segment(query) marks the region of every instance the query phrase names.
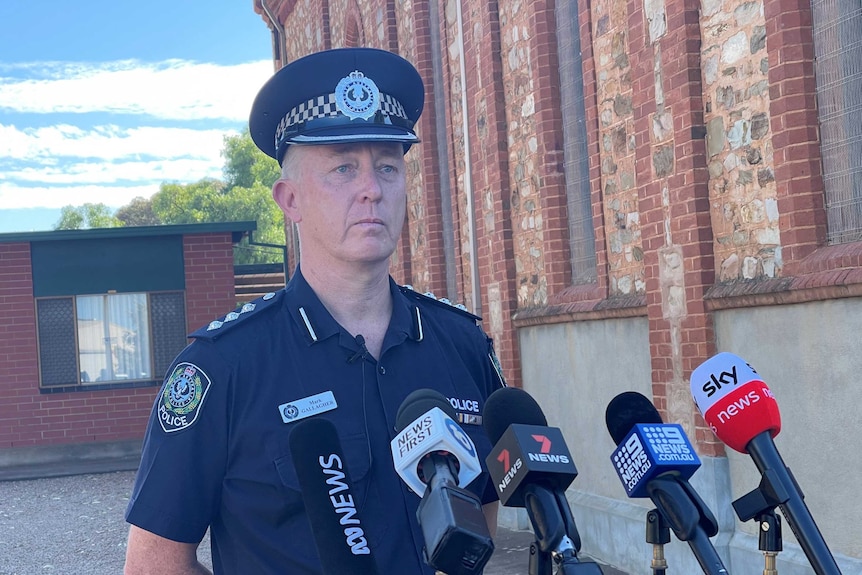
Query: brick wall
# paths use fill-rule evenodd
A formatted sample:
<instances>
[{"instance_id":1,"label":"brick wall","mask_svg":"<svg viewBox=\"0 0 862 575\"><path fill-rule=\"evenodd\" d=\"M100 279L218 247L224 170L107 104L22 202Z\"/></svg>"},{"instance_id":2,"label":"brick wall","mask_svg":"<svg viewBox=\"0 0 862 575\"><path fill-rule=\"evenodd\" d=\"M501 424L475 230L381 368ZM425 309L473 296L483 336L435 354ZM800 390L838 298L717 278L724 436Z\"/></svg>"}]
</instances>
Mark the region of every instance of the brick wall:
<instances>
[{"instance_id":1,"label":"brick wall","mask_svg":"<svg viewBox=\"0 0 862 575\"><path fill-rule=\"evenodd\" d=\"M154 387L40 394L35 310L29 243L0 243L0 317L5 318L0 324L0 449L33 446L137 439L143 436L156 391ZM230 233L185 236L187 322L190 331L235 308L232 246Z\"/></svg>"},{"instance_id":2,"label":"brick wall","mask_svg":"<svg viewBox=\"0 0 862 575\"><path fill-rule=\"evenodd\" d=\"M193 331L224 315L236 307L233 265L233 249L230 233L214 233L210 234L186 235L183 239L183 245L186 280L186 318L188 331Z\"/></svg>"},{"instance_id":3,"label":"brick wall","mask_svg":"<svg viewBox=\"0 0 862 575\"><path fill-rule=\"evenodd\" d=\"M32 413L34 397L30 391L38 380L38 368L35 358L36 343L35 310L33 303L30 255L29 243L0 244L0 314L6 319L0 326L0 404L0 447L10 447L21 441L22 437L19 427L22 416L27 417Z\"/></svg>"}]
</instances>

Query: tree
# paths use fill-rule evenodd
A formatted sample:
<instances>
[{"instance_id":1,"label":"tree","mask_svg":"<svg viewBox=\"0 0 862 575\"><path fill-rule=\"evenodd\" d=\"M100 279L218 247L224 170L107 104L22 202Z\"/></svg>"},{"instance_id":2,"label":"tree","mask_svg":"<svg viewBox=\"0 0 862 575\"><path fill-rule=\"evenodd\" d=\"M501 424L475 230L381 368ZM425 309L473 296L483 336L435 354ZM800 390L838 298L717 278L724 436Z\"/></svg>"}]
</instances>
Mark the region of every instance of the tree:
<instances>
[{"instance_id":1,"label":"tree","mask_svg":"<svg viewBox=\"0 0 862 575\"><path fill-rule=\"evenodd\" d=\"M151 199L152 210L157 219L164 224L174 224L237 221L257 221L257 230L254 234L255 242L284 245L284 221L283 214L271 198L271 185L281 174L277 162L259 151L247 132L241 135L225 137L223 155L225 162L223 170L225 181L205 179L189 184L163 183L158 191ZM240 264L281 262L283 254L279 251L251 246L245 240L236 253L235 262Z\"/></svg>"},{"instance_id":2,"label":"tree","mask_svg":"<svg viewBox=\"0 0 862 575\"><path fill-rule=\"evenodd\" d=\"M226 184L230 188L236 187L249 188L255 183L260 183L270 188L280 176L280 170L277 162L260 151L254 143L247 131L244 135L236 136L225 136L224 141L224 148L221 155L225 160L223 171Z\"/></svg>"},{"instance_id":3,"label":"tree","mask_svg":"<svg viewBox=\"0 0 862 575\"><path fill-rule=\"evenodd\" d=\"M104 204L100 203L86 203L81 206L76 206L68 205L62 208L60 220L54 226L54 230L69 230L76 229L121 227L125 224L113 215L111 209Z\"/></svg>"},{"instance_id":4,"label":"tree","mask_svg":"<svg viewBox=\"0 0 862 575\"><path fill-rule=\"evenodd\" d=\"M149 226L158 225L162 223L153 210L151 198L135 197L129 204L118 209L114 216L125 224L125 226Z\"/></svg>"}]
</instances>

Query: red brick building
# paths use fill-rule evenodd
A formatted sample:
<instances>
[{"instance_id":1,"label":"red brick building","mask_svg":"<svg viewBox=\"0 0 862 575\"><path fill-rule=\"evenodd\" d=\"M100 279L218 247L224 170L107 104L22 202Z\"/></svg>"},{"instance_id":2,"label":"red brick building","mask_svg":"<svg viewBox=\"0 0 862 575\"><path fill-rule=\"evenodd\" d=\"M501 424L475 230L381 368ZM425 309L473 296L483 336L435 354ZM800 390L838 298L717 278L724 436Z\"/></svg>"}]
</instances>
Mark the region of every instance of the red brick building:
<instances>
[{"instance_id":1,"label":"red brick building","mask_svg":"<svg viewBox=\"0 0 862 575\"><path fill-rule=\"evenodd\" d=\"M139 449L156 390L175 355L188 343L185 335L235 307L233 246L257 225L253 222L225 223L0 234L0 360L0 462L10 466L22 459L38 461L40 457L63 458L63 447L88 445L93 448L74 451L94 457L128 449Z\"/></svg>"},{"instance_id":2,"label":"red brick building","mask_svg":"<svg viewBox=\"0 0 862 575\"><path fill-rule=\"evenodd\" d=\"M408 223L392 269L397 280L463 303L483 317L511 384L521 385L539 399L552 423L564 429L581 473L568 493L588 552L635 573L650 560L643 534L645 504L626 500L607 458L614 446L604 428L603 413L613 395L632 388L652 398L666 420L684 425L705 463L694 479L722 524L715 546L738 572L758 570L757 525L737 522L729 502L756 486L758 478L748 457L726 450L696 412L689 389L691 371L718 351L736 352L756 366L778 396L785 424L777 441L806 494L806 501L846 572L862 572L862 538L852 518L862 516L854 479L862 473L862 458L828 455L855 453L860 436L851 405L862 363L858 330L862 316L862 14L857 2L774 0L745 1L615 0L538 2L453 0L255 0L254 8L272 30L275 67L316 50L364 44L397 52L414 63L426 81L426 107L417 129L423 142L409 153ZM805 559L786 529L781 573L807 573ZM687 548L671 546L672 564L685 573L699 570Z\"/></svg>"}]
</instances>

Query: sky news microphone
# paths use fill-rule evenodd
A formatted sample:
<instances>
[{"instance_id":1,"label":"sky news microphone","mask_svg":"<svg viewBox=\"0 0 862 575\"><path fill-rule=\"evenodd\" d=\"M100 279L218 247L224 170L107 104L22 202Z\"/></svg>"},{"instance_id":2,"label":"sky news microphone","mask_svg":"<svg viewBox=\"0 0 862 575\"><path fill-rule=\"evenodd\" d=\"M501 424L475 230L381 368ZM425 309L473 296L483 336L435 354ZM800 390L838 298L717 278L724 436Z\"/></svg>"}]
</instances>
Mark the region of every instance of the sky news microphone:
<instances>
[{"instance_id":1,"label":"sky news microphone","mask_svg":"<svg viewBox=\"0 0 862 575\"><path fill-rule=\"evenodd\" d=\"M343 451L334 425L326 419L311 418L296 424L289 437L289 444L303 500L324 575L374 575L378 573L357 509Z\"/></svg>"},{"instance_id":2,"label":"sky news microphone","mask_svg":"<svg viewBox=\"0 0 862 575\"><path fill-rule=\"evenodd\" d=\"M539 552L556 554L556 560L562 564L562 572L568 574L602 574L596 563L578 561L577 556L581 542L565 492L578 473L560 430L549 426L540 406L527 392L518 388L508 387L496 390L487 399L483 412L483 426L494 447L485 461L501 502L504 506L525 508L531 521Z\"/></svg>"},{"instance_id":3,"label":"sky news microphone","mask_svg":"<svg viewBox=\"0 0 862 575\"><path fill-rule=\"evenodd\" d=\"M680 425L665 424L651 401L641 394L631 391L622 393L613 398L606 409L606 422L609 432L617 447L610 458L628 497L649 497L669 527L679 540L687 542L703 571L709 575L727 574L727 570L709 538L719 533L716 518L687 480L702 464Z\"/></svg>"},{"instance_id":4,"label":"sky news microphone","mask_svg":"<svg viewBox=\"0 0 862 575\"><path fill-rule=\"evenodd\" d=\"M765 481L776 484L769 486L772 492L783 494L778 505L817 575L841 575L838 566L804 501L804 496L772 440L781 431L781 419L775 397L758 374L745 360L731 353L722 352L709 359L694 370L691 377L691 391L695 402L704 419L719 439L734 450L750 455Z\"/></svg>"},{"instance_id":5,"label":"sky news microphone","mask_svg":"<svg viewBox=\"0 0 862 575\"><path fill-rule=\"evenodd\" d=\"M439 392L429 389L418 389L406 397L396 415L396 436L390 444L396 471L409 487L422 498L417 509L417 516L425 543L425 559L430 566L449 575L479 575L493 553L494 547L479 497L464 488L482 472L476 448L471 439L455 421L456 414L447 399Z\"/></svg>"}]
</instances>

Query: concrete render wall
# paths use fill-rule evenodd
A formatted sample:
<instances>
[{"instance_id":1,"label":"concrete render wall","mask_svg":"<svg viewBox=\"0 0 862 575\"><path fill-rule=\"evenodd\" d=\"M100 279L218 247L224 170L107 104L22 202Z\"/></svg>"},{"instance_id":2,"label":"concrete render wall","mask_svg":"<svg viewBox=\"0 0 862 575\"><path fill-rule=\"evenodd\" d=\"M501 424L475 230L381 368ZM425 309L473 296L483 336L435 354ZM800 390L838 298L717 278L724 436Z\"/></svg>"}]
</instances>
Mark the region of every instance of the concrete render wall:
<instances>
[{"instance_id":1,"label":"concrete render wall","mask_svg":"<svg viewBox=\"0 0 862 575\"><path fill-rule=\"evenodd\" d=\"M733 352L748 360L775 394L782 415L782 430L774 441L805 494L805 500L831 549L862 559L862 499L858 496L862 472L862 428L859 423L858 410L852 401L860 393L859 376L862 371L859 330L862 299L854 298L794 305L718 312L715 319L717 343L721 350ZM738 496L754 488L760 478L748 456L727 450L734 495ZM740 529L753 534L753 525L745 524ZM787 540L793 538L787 529Z\"/></svg>"},{"instance_id":2,"label":"concrete render wall","mask_svg":"<svg viewBox=\"0 0 862 575\"><path fill-rule=\"evenodd\" d=\"M845 575L862 573L859 519L862 515L862 501L858 496L858 478L862 473L862 461L857 448L862 438L853 410L841 409L841 400L852 395L862 363L858 348L858 319L862 306L860 298L794 305L716 312L715 322L719 350L733 352L750 361L777 396L782 416L782 431L775 442L803 490L807 504ZM583 552L632 573L647 572L652 548L645 541L645 514L653 505L647 500L627 500L609 459L614 447L603 418L608 402L621 391L633 390L650 397L651 389L646 318L563 323L522 329L518 332L523 361L525 388L541 404L550 424L561 429L580 473L567 493L583 542ZM730 451L727 458L702 457L703 466L691 480L719 521L720 533L712 540L731 573L760 573L764 567L754 522L739 523L730 503L757 486L760 477L750 457ZM780 574L809 575L812 569L785 521L783 527L784 551L777 556ZM701 572L688 546L675 540L665 549L670 569L682 573ZM511 526L528 529L527 515L505 508L500 516Z\"/></svg>"}]
</instances>

